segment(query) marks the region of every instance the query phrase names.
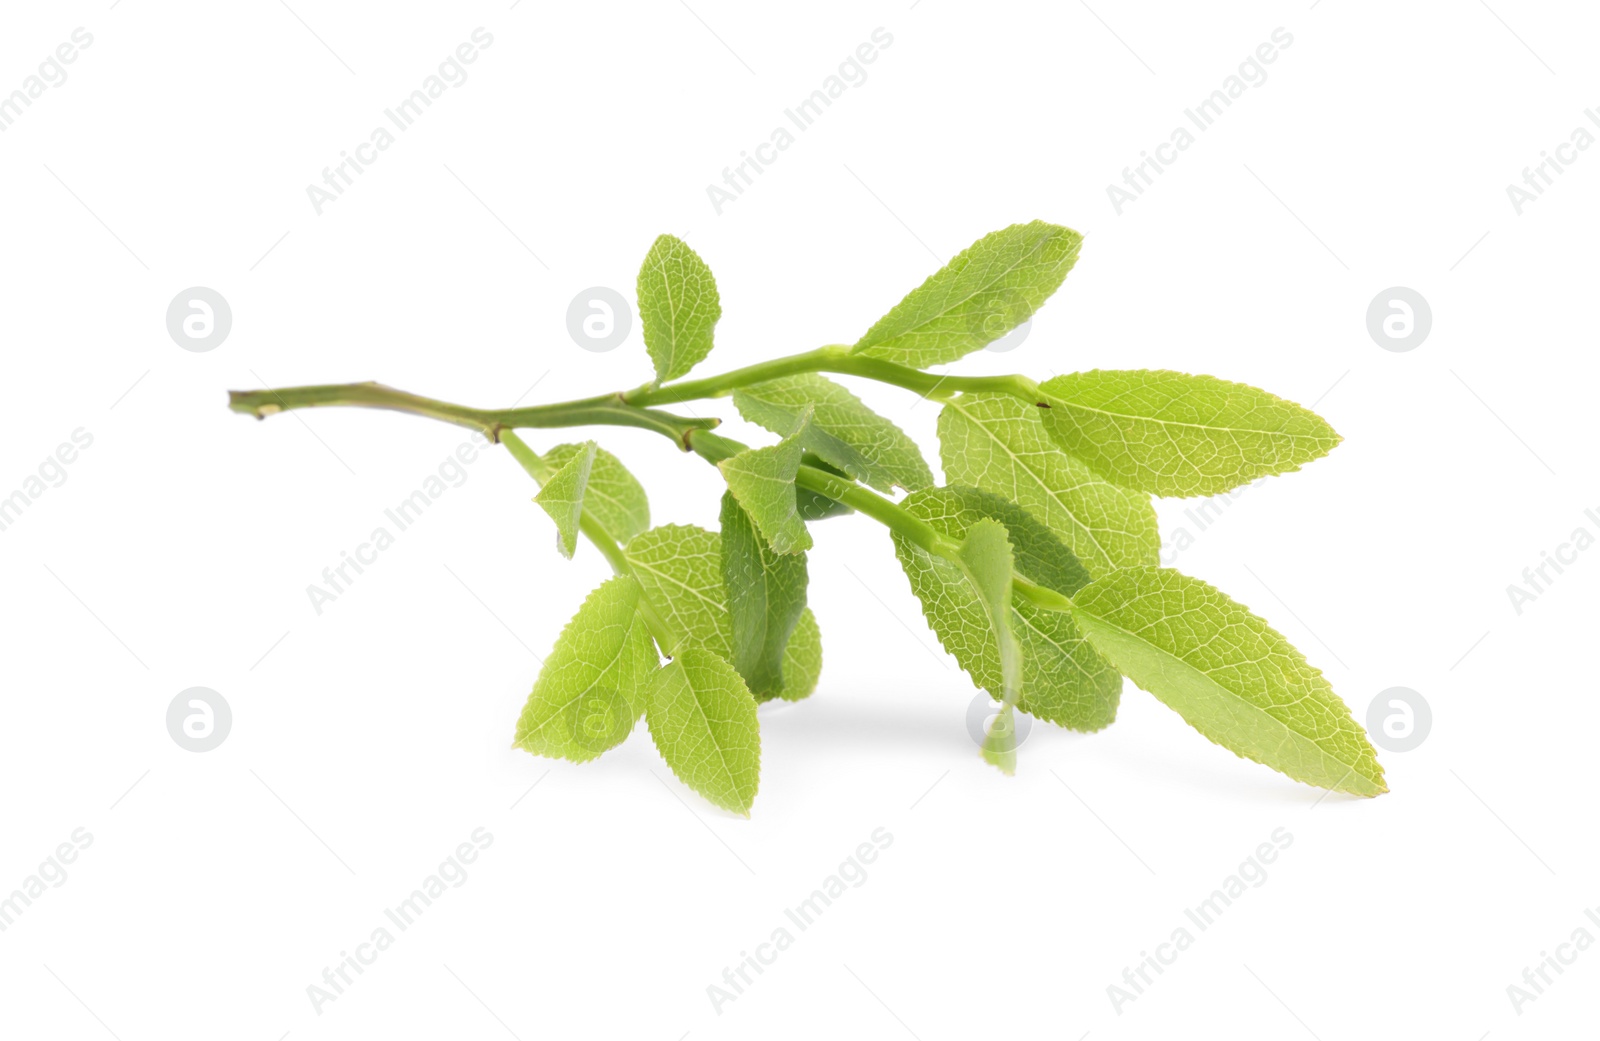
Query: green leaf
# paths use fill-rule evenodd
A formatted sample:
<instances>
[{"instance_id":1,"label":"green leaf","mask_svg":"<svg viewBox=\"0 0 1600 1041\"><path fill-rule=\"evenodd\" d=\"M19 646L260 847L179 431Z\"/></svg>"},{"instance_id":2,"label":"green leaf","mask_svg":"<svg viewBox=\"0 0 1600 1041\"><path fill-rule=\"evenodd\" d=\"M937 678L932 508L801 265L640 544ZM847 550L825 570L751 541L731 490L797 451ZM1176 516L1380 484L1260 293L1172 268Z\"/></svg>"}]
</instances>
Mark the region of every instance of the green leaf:
<instances>
[{"instance_id":1,"label":"green leaf","mask_svg":"<svg viewBox=\"0 0 1600 1041\"><path fill-rule=\"evenodd\" d=\"M585 494L597 452L597 445L593 442L586 442L576 448L567 461L540 489L533 499L550 515L556 524L558 536L557 548L565 558L571 559L575 551L576 541L585 504Z\"/></svg>"},{"instance_id":2,"label":"green leaf","mask_svg":"<svg viewBox=\"0 0 1600 1041\"><path fill-rule=\"evenodd\" d=\"M672 235L662 235L654 242L641 267L636 287L643 335L660 383L685 375L709 353L713 345L713 327L721 316L720 298L709 266L685 243Z\"/></svg>"},{"instance_id":3,"label":"green leaf","mask_svg":"<svg viewBox=\"0 0 1600 1041\"><path fill-rule=\"evenodd\" d=\"M1055 441L1106 479L1130 488L1159 495L1181 497L1219 494L1261 477L1293 471L1332 450L1342 439L1325 421L1311 411L1256 388L1211 377L1160 370L1092 371L1058 376L1041 385L1044 426Z\"/></svg>"},{"instance_id":4,"label":"green leaf","mask_svg":"<svg viewBox=\"0 0 1600 1041\"><path fill-rule=\"evenodd\" d=\"M727 660L732 658L732 629L721 562L721 536L698 527L681 525L665 525L650 529L631 540L625 552L646 597L657 610L674 639L674 646L700 646Z\"/></svg>"},{"instance_id":5,"label":"green leaf","mask_svg":"<svg viewBox=\"0 0 1600 1041\"><path fill-rule=\"evenodd\" d=\"M602 448L597 448L588 479L582 507L621 545L649 527L649 506L645 491L638 481L616 457ZM563 467L586 450L586 445L562 444L551 449L544 458L557 469Z\"/></svg>"},{"instance_id":6,"label":"green leaf","mask_svg":"<svg viewBox=\"0 0 1600 1041\"><path fill-rule=\"evenodd\" d=\"M822 649L820 631L814 615L810 608L806 608L801 614L784 650L783 665L784 689L778 696L787 701L798 701L810 696L817 687L822 666Z\"/></svg>"},{"instance_id":7,"label":"green leaf","mask_svg":"<svg viewBox=\"0 0 1600 1041\"><path fill-rule=\"evenodd\" d=\"M854 347L852 352L920 369L954 360L991 343L1027 320L1059 286L1077 260L1083 236L1071 229L1038 221L1011 226L982 237L908 295L873 326Z\"/></svg>"},{"instance_id":8,"label":"green leaf","mask_svg":"<svg viewBox=\"0 0 1600 1041\"><path fill-rule=\"evenodd\" d=\"M1295 779L1324 788L1371 796L1387 791L1381 766L1365 735L1322 674L1266 622L1207 583L1169 569L1151 567L1126 570L1097 580L1074 595L1072 613L1095 646L1133 681L1171 707L1204 736L1243 757L1267 765Z\"/></svg>"},{"instance_id":9,"label":"green leaf","mask_svg":"<svg viewBox=\"0 0 1600 1041\"><path fill-rule=\"evenodd\" d=\"M1098 576L1121 568L1157 564L1160 543L1155 510L1148 495L1122 488L1098 478L1088 466L1066 454L1049 439L1039 414L1045 411L1005 394L964 394L944 407L938 421L942 464L949 483L974 486L1021 505L1061 537L1089 572Z\"/></svg>"},{"instance_id":10,"label":"green leaf","mask_svg":"<svg viewBox=\"0 0 1600 1041\"><path fill-rule=\"evenodd\" d=\"M675 776L716 805L748 817L758 786L760 742L755 700L736 671L726 660L702 647L687 647L653 676L646 712L653 741Z\"/></svg>"},{"instance_id":11,"label":"green leaf","mask_svg":"<svg viewBox=\"0 0 1600 1041\"><path fill-rule=\"evenodd\" d=\"M1122 687L1122 676L1088 641L1069 615L1046 609L1025 600L1013 599L1013 630L1024 650L1023 695L1018 707L1033 716L1073 730L1092 731L1103 729L1115 720Z\"/></svg>"},{"instance_id":12,"label":"green leaf","mask_svg":"<svg viewBox=\"0 0 1600 1041\"><path fill-rule=\"evenodd\" d=\"M872 411L850 391L819 374L802 374L759 383L734 392L734 404L744 418L781 436L791 435L799 426L807 405L813 409L811 424L804 441L806 448L853 478L885 492L897 485L911 492L934 484L933 477L916 443L892 422Z\"/></svg>"},{"instance_id":13,"label":"green leaf","mask_svg":"<svg viewBox=\"0 0 1600 1041\"><path fill-rule=\"evenodd\" d=\"M618 575L606 581L591 593L561 634L542 668L517 724L514 745L535 754L579 762L589 761L627 738L644 709L646 684L660 663L645 626L637 611L641 586L631 577Z\"/></svg>"},{"instance_id":14,"label":"green leaf","mask_svg":"<svg viewBox=\"0 0 1600 1041\"><path fill-rule=\"evenodd\" d=\"M776 445L746 450L717 464L727 482L730 491L747 512L775 552L782 554L796 553L811 548L812 540L799 513L794 480L802 458L802 443L807 431L811 410L807 407L795 429Z\"/></svg>"},{"instance_id":15,"label":"green leaf","mask_svg":"<svg viewBox=\"0 0 1600 1041\"><path fill-rule=\"evenodd\" d=\"M972 524L958 552L960 564L985 613L990 631L995 638L1002 681L1002 709L987 733L981 749L984 759L1009 774L1014 773L1016 764L1014 714L1022 686L1023 654L1020 643L1012 633L1012 598L1013 554L1005 525L995 520L984 518Z\"/></svg>"},{"instance_id":16,"label":"green leaf","mask_svg":"<svg viewBox=\"0 0 1600 1041\"><path fill-rule=\"evenodd\" d=\"M1094 731L1114 721L1123 678L1086 640L1069 614L1038 607L1026 599L1013 597L1011 627L1024 652L1020 710L1071 729ZM893 534L894 548L927 620L944 647L982 688L1001 701L1006 694L996 640L987 612L959 567L922 549L904 537ZM974 522L988 515L1006 524L1014 552L1017 574L1065 594L1081 586L1081 568L1073 568L1070 551L1036 520L1010 505L968 489L934 488L907 496L902 507L950 538L963 539Z\"/></svg>"},{"instance_id":17,"label":"green leaf","mask_svg":"<svg viewBox=\"0 0 1600 1041\"><path fill-rule=\"evenodd\" d=\"M786 646L806 604L807 566L804 554L777 554L770 549L743 508L730 492L723 495L720 518L722 545L721 560L732 626L733 664L758 700L766 700L783 692L785 685L784 664Z\"/></svg>"}]
</instances>

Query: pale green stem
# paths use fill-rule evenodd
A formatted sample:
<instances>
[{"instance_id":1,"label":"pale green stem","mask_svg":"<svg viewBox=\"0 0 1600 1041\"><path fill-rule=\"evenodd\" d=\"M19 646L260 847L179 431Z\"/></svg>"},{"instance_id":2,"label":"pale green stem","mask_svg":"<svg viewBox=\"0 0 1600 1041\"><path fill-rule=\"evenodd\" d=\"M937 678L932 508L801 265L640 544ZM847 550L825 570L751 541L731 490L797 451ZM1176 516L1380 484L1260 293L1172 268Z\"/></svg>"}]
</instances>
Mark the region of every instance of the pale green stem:
<instances>
[{"instance_id":1,"label":"pale green stem","mask_svg":"<svg viewBox=\"0 0 1600 1041\"><path fill-rule=\"evenodd\" d=\"M1036 398L1039 389L1034 381L1019 375L968 377L932 374L880 359L852 354L849 346L831 345L819 349L738 369L716 376L659 386L648 384L619 395L624 402L635 405L661 405L726 395L740 388L790 375L813 372L826 372L863 377L909 389L934 400L946 400L958 392L1001 392L1025 398Z\"/></svg>"},{"instance_id":2,"label":"pale green stem","mask_svg":"<svg viewBox=\"0 0 1600 1041\"><path fill-rule=\"evenodd\" d=\"M230 409L260 418L291 409L319 407L363 407L405 412L479 430L491 441L498 441L503 431L514 428L548 428L590 425L621 425L653 430L679 442L681 448L689 430L713 428L720 420L684 417L629 404L616 394L549 405L506 409L482 409L458 405L404 392L373 382L230 392Z\"/></svg>"},{"instance_id":3,"label":"pale green stem","mask_svg":"<svg viewBox=\"0 0 1600 1041\"><path fill-rule=\"evenodd\" d=\"M741 387L797 373L828 372L865 377L910 389L937 401L965 392L998 392L1036 400L1039 385L1020 374L985 377L939 376L878 359L854 355L848 346L832 345L817 350L738 369L719 376L663 386L648 385L628 392L528 408L484 410L414 395L372 382L230 392L230 408L259 417L294 408L346 406L386 409L419 415L479 430L492 441L502 441L541 486L554 470L511 431L515 427L547 428L586 425L620 425L653 430L715 463L746 449L738 442L709 432L720 420L678 416L646 407L724 395ZM879 521L932 554L959 563L957 543L891 501L847 479L810 466L800 466L795 483L847 505ZM586 510L580 518L580 529L598 548L618 574L633 574L618 543ZM1037 605L1059 611L1071 609L1071 600L1017 575L1014 588ZM657 608L642 600L641 611L654 638L668 655L673 642Z\"/></svg>"}]
</instances>

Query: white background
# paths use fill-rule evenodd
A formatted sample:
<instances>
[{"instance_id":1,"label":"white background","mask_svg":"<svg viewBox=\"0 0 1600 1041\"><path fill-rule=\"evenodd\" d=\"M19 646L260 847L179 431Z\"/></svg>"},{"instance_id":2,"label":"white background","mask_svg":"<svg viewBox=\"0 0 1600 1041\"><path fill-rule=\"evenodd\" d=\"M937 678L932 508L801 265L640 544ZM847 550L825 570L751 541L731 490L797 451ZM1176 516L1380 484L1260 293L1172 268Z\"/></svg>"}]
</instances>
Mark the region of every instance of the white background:
<instances>
[{"instance_id":1,"label":"white background","mask_svg":"<svg viewBox=\"0 0 1600 1041\"><path fill-rule=\"evenodd\" d=\"M120 3L9 9L0 42L0 93L13 90L80 25L94 42L0 137L3 394L0 495L10 495L80 426L94 442L0 539L4 656L0 893L18 886L80 826L94 842L0 937L0 1010L6 1036L80 1038L905 1037L1560 1038L1593 1028L1600 952L1586 952L1519 1014L1506 990L1600 906L1592 808L1596 709L1591 650L1600 553L1586 553L1518 615L1505 590L1600 507L1592 472L1596 150L1580 158L1519 216L1505 193L1600 102L1591 54L1597 18L1580 4L1309 2L1226 5L1077 3L567 4ZM763 712L763 773L752 820L718 813L671 777L644 733L589 766L545 761L508 749L515 716L561 625L607 570L590 545L563 562L525 474L495 449L319 617L305 593L466 439L467 432L400 415L326 410L257 423L226 410L226 389L367 379L484 407L557 400L640 384L650 373L638 332L608 355L580 351L565 331L567 305L586 286L631 290L639 261L658 232L682 235L715 269L725 309L704 374L858 336L906 291L983 232L1036 217L1083 230L1083 259L1015 352L971 356L959 373L1167 367L1244 380L1319 409L1346 439L1328 459L1248 490L1171 563L1217 584L1269 619L1325 671L1361 721L1380 690L1410 686L1433 706L1433 732L1415 752L1381 754L1393 793L1370 801L1321 794L1216 748L1131 684L1116 726L1095 736L1036 727L1010 780L981 763L964 721L974 690L927 630L881 529L860 516L816 526L810 586L827 660L814 698ZM305 192L480 25L494 44L338 201L316 214ZM306 991L478 827L494 838L468 875L320 1014ZM1105 191L1280 26L1294 44L1120 217ZM720 216L705 193L879 26L894 38L855 85ZM880 826L894 843L739 999L715 1011L706 991ZM645 431L597 432L647 483L656 522L716 523L717 473ZM1280 827L1294 843L1143 995L1116 1010L1106 991ZM188 286L214 287L232 304L232 334L210 354L181 351L165 328L167 303ZM1409 354L1380 350L1365 328L1368 303L1389 286L1413 287L1432 304L1432 335ZM168 702L196 684L226 696L234 729L219 749L196 755L167 735ZM871 384L856 389L936 454L935 405ZM1163 537L1195 524L1162 502Z\"/></svg>"}]
</instances>

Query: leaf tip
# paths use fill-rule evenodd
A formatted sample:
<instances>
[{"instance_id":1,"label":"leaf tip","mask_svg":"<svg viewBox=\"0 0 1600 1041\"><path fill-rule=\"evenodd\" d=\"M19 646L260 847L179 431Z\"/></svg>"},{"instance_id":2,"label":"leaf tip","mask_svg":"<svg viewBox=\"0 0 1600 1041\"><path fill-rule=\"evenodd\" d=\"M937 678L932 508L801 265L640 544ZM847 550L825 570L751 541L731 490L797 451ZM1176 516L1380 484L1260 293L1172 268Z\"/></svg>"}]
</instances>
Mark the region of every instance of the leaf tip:
<instances>
[{"instance_id":1,"label":"leaf tip","mask_svg":"<svg viewBox=\"0 0 1600 1041\"><path fill-rule=\"evenodd\" d=\"M1375 790L1367 793L1367 797L1372 798L1389 793L1390 791L1382 766L1374 761L1376 769L1376 775L1370 779L1374 786Z\"/></svg>"},{"instance_id":2,"label":"leaf tip","mask_svg":"<svg viewBox=\"0 0 1600 1041\"><path fill-rule=\"evenodd\" d=\"M1014 751L1005 751L993 749L986 746L982 750L983 759L1009 777L1015 776L1016 766L1016 757Z\"/></svg>"}]
</instances>

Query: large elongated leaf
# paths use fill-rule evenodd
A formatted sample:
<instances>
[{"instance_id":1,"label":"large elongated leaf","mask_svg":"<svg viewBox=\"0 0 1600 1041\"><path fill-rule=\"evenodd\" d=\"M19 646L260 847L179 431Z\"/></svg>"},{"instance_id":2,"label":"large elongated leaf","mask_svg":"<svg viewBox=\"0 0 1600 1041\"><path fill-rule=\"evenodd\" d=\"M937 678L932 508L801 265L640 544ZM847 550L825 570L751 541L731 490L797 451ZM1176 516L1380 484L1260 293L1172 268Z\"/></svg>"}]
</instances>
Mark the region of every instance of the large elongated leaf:
<instances>
[{"instance_id":1,"label":"large elongated leaf","mask_svg":"<svg viewBox=\"0 0 1600 1041\"><path fill-rule=\"evenodd\" d=\"M779 554L772 551L732 493L723 494L720 518L722 545L721 560L732 627L732 662L759 702L783 693L786 680L784 669L786 647L805 607L808 576L805 554Z\"/></svg>"},{"instance_id":2,"label":"large elongated leaf","mask_svg":"<svg viewBox=\"0 0 1600 1041\"><path fill-rule=\"evenodd\" d=\"M812 540L800 514L794 480L802 459L804 439L807 433L811 409L806 407L795 429L776 445L746 450L718 463L731 493L748 514L774 551L781 554L797 553L811 547Z\"/></svg>"},{"instance_id":3,"label":"large elongated leaf","mask_svg":"<svg viewBox=\"0 0 1600 1041\"><path fill-rule=\"evenodd\" d=\"M822 668L823 658L820 630L814 615L809 607L803 610L785 647L783 662L784 690L778 696L787 701L798 701L810 696L816 689Z\"/></svg>"},{"instance_id":4,"label":"large elongated leaf","mask_svg":"<svg viewBox=\"0 0 1600 1041\"><path fill-rule=\"evenodd\" d=\"M755 700L736 671L726 660L702 647L689 646L656 673L651 684L646 712L652 738L665 761L679 779L717 806L748 816L758 787L760 743Z\"/></svg>"},{"instance_id":5,"label":"large elongated leaf","mask_svg":"<svg viewBox=\"0 0 1600 1041\"><path fill-rule=\"evenodd\" d=\"M1155 510L1148 495L1113 485L1095 475L1088 466L1064 453L1048 436L1038 413L1046 411L1004 394L964 394L944 407L938 421L942 464L949 483L974 486L1021 505L1061 537L1093 576L1126 567L1156 564L1160 546Z\"/></svg>"},{"instance_id":6,"label":"large elongated leaf","mask_svg":"<svg viewBox=\"0 0 1600 1041\"><path fill-rule=\"evenodd\" d=\"M616 457L602 448L597 448L592 462L582 506L616 542L624 545L635 536L649 527L649 507L645 491L638 481ZM564 467L586 450L586 445L560 444L545 454L545 460L558 469Z\"/></svg>"},{"instance_id":7,"label":"large elongated leaf","mask_svg":"<svg viewBox=\"0 0 1600 1041\"><path fill-rule=\"evenodd\" d=\"M687 373L710 352L713 345L713 327L721 316L720 297L709 266L685 243L672 235L662 235L654 242L641 267L636 287L643 335L659 381L673 380Z\"/></svg>"},{"instance_id":8,"label":"large elongated leaf","mask_svg":"<svg viewBox=\"0 0 1600 1041\"><path fill-rule=\"evenodd\" d=\"M557 548L569 560L573 556L580 524L585 506L585 495L598 447L593 441L575 447L575 450L550 479L542 485L534 499L550 516L556 524L558 536Z\"/></svg>"},{"instance_id":9,"label":"large elongated leaf","mask_svg":"<svg viewBox=\"0 0 1600 1041\"><path fill-rule=\"evenodd\" d=\"M630 542L625 553L645 594L673 635L674 647L662 649L672 654L680 646L701 646L726 659L732 658L732 629L721 562L721 536L692 525L662 525L642 533Z\"/></svg>"},{"instance_id":10,"label":"large elongated leaf","mask_svg":"<svg viewBox=\"0 0 1600 1041\"><path fill-rule=\"evenodd\" d=\"M1099 730L1114 720L1123 677L1093 649L1068 613L1042 609L1026 600L1013 597L1011 627L1023 650L1021 711L1076 730ZM899 535L893 535L896 553L929 623L942 644L981 687L1003 701L1006 687L988 614L959 567L929 553ZM901 505L947 536L961 540L976 521L988 515L1005 523L1014 548L1016 572L1037 583L1067 594L1082 586L1082 569L1071 562L1072 554L1041 524L1021 511L970 490L935 488L912 494Z\"/></svg>"},{"instance_id":11,"label":"large elongated leaf","mask_svg":"<svg viewBox=\"0 0 1600 1041\"><path fill-rule=\"evenodd\" d=\"M1322 674L1266 622L1209 584L1167 568L1128 569L1097 580L1074 595L1073 615L1098 650L1140 686L1170 706L1207 738L1238 754L1315 786L1369 796L1387 791L1381 767L1365 735Z\"/></svg>"},{"instance_id":12,"label":"large elongated leaf","mask_svg":"<svg viewBox=\"0 0 1600 1041\"><path fill-rule=\"evenodd\" d=\"M958 553L960 565L985 614L987 623L996 644L1002 683L1001 710L988 731L982 746L983 758L1007 773L1014 773L1016 764L1014 715L1022 688L1023 650L1012 629L1013 554L1005 526L996 520L982 517L971 525Z\"/></svg>"},{"instance_id":13,"label":"large elongated leaf","mask_svg":"<svg viewBox=\"0 0 1600 1041\"><path fill-rule=\"evenodd\" d=\"M873 326L854 347L852 352L917 368L953 361L998 339L1029 318L1059 286L1077 260L1083 236L1071 229L1038 221L1010 226L979 239L909 294Z\"/></svg>"},{"instance_id":14,"label":"large elongated leaf","mask_svg":"<svg viewBox=\"0 0 1600 1041\"><path fill-rule=\"evenodd\" d=\"M1235 488L1259 477L1292 471L1332 450L1341 437L1315 413L1257 388L1212 377L1159 370L1094 371L1058 376L1041 385L1044 426L1055 441L1107 479L1127 487L1164 496L1212 495Z\"/></svg>"},{"instance_id":15,"label":"large elongated leaf","mask_svg":"<svg viewBox=\"0 0 1600 1041\"><path fill-rule=\"evenodd\" d=\"M515 746L539 755L584 762L625 740L645 707L645 687L660 661L637 609L641 586L629 576L614 576L593 591L564 630L543 665L516 727Z\"/></svg>"},{"instance_id":16,"label":"large elongated leaf","mask_svg":"<svg viewBox=\"0 0 1600 1041\"><path fill-rule=\"evenodd\" d=\"M934 484L932 474L915 442L892 422L872 411L847 389L821 375L807 373L759 383L734 392L734 404L745 419L785 437L797 430L808 405L814 410L804 446L854 479L888 492L895 484L911 492Z\"/></svg>"}]
</instances>

